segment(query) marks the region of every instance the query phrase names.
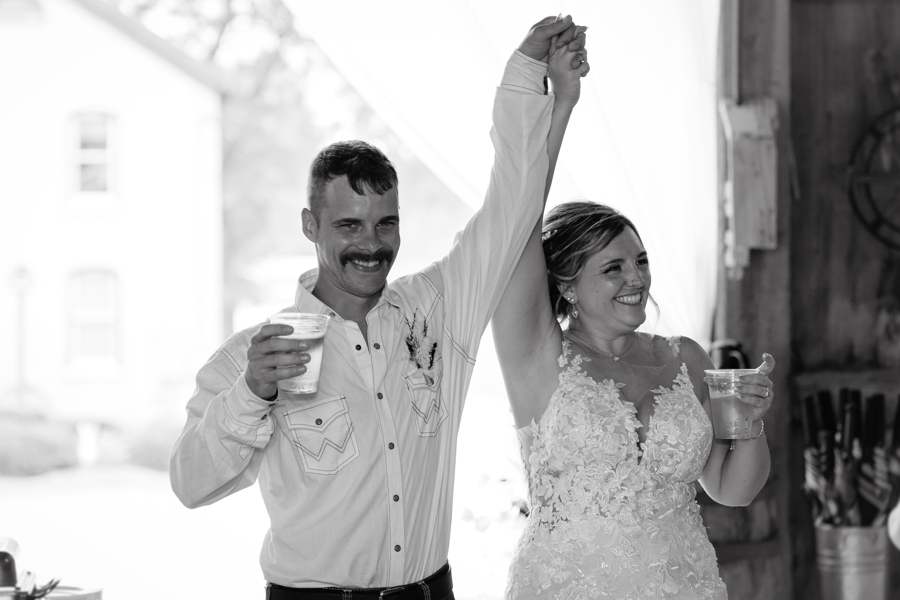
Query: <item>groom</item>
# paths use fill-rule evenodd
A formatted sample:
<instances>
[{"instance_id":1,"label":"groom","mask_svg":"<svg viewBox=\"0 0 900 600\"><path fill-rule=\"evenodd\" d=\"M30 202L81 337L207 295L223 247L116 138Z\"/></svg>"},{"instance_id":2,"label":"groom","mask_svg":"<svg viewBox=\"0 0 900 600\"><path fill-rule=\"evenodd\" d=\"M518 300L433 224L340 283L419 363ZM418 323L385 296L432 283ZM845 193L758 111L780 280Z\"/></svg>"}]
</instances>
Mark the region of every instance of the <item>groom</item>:
<instances>
[{"instance_id":1,"label":"groom","mask_svg":"<svg viewBox=\"0 0 900 600\"><path fill-rule=\"evenodd\" d=\"M289 325L265 324L234 334L197 373L197 389L187 405L188 419L170 457L170 480L177 497L189 508L208 505L259 481L271 523L260 554L269 599L420 598L439 600L453 597L448 555L457 432L481 337L542 209L548 161L547 140L554 102L545 89L550 41L578 52L584 48L584 32L568 18L543 20L534 26L509 61L495 97L492 135L496 156L484 205L458 236L448 255L432 266L387 285L387 277L400 245L398 180L392 163L377 149L360 141L336 143L322 150L312 163L302 229L317 248L318 268L301 276L291 311L329 315L318 391L298 396L277 390L276 381L302 374L309 359L307 342L277 337L291 332ZM573 59L571 69L581 68L581 59Z\"/></svg>"}]
</instances>

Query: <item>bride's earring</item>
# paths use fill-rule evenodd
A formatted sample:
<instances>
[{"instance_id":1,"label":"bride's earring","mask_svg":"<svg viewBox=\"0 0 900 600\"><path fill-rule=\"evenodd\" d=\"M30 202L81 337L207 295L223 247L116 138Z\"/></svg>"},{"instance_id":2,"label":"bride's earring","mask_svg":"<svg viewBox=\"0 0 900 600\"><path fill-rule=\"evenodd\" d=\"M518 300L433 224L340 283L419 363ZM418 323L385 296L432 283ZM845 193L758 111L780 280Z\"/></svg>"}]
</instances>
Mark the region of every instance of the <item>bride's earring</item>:
<instances>
[{"instance_id":1,"label":"bride's earring","mask_svg":"<svg viewBox=\"0 0 900 600\"><path fill-rule=\"evenodd\" d=\"M578 318L578 311L575 305L576 300L574 298L570 297L566 297L566 300L573 306L573 310L572 311L571 316L574 320Z\"/></svg>"}]
</instances>

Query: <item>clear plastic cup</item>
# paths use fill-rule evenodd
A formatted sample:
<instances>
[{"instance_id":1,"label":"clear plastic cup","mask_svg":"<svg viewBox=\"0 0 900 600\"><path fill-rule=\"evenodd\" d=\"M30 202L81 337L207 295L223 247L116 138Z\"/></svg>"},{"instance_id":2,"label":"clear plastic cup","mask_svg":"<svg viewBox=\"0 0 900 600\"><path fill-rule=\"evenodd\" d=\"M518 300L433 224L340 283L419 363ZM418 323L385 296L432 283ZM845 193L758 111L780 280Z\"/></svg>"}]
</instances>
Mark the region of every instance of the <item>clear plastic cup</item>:
<instances>
[{"instance_id":1,"label":"clear plastic cup","mask_svg":"<svg viewBox=\"0 0 900 600\"><path fill-rule=\"evenodd\" d=\"M742 375L757 373L756 369L720 369L718 370L706 370L704 380L708 384L710 395L712 419L715 439L751 439L754 406L740 400L734 386Z\"/></svg>"},{"instance_id":2,"label":"clear plastic cup","mask_svg":"<svg viewBox=\"0 0 900 600\"><path fill-rule=\"evenodd\" d=\"M291 334L279 337L305 340L309 342L309 351L310 359L306 365L306 372L301 375L291 378L278 381L277 387L286 392L300 394L309 394L317 391L319 377L324 346L324 338L330 318L325 315L310 313L293 313L288 312L275 314L269 318L269 323L290 325L294 330Z\"/></svg>"}]
</instances>

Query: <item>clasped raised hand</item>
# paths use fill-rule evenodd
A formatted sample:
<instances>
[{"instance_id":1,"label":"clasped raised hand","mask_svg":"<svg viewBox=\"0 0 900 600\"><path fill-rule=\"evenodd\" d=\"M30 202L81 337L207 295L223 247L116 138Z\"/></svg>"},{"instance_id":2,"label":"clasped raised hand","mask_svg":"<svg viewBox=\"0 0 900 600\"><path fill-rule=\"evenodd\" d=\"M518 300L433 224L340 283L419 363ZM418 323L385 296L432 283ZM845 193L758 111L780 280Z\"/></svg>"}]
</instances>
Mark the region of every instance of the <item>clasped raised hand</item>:
<instances>
[{"instance_id":1,"label":"clasped raised hand","mask_svg":"<svg viewBox=\"0 0 900 600\"><path fill-rule=\"evenodd\" d=\"M571 52L579 52L584 48L586 27L575 25L570 15L560 19L556 17L546 17L533 26L517 49L530 58L547 63L552 45L558 50L564 46ZM576 60L573 69L580 65Z\"/></svg>"},{"instance_id":2,"label":"clasped raised hand","mask_svg":"<svg viewBox=\"0 0 900 600\"><path fill-rule=\"evenodd\" d=\"M557 104L561 102L574 106L580 98L581 78L587 75L590 69L587 59L587 50L585 46L585 33L586 27L573 26L578 32L573 40L567 44L552 43L549 57L549 76Z\"/></svg>"}]
</instances>

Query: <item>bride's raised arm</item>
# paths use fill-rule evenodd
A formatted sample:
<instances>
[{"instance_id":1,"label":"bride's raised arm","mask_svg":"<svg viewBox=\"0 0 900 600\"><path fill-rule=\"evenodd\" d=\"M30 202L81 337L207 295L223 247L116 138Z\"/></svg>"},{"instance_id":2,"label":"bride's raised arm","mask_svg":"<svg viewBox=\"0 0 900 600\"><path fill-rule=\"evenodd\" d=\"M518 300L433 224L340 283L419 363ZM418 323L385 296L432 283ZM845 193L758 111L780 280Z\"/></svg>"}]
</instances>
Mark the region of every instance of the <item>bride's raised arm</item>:
<instances>
[{"instance_id":1,"label":"bride's raised arm","mask_svg":"<svg viewBox=\"0 0 900 600\"><path fill-rule=\"evenodd\" d=\"M492 333L517 429L540 417L557 384L558 369L556 360L560 353L562 333L549 297L547 273L541 238L541 220L535 226L492 319ZM584 27L577 32L576 42L581 41L581 49L576 52L569 51L569 47L551 48L549 59L549 75L555 97L548 139L549 166L544 197L546 203L559 153L571 113L580 96L580 80L589 70L586 51L583 47Z\"/></svg>"}]
</instances>

